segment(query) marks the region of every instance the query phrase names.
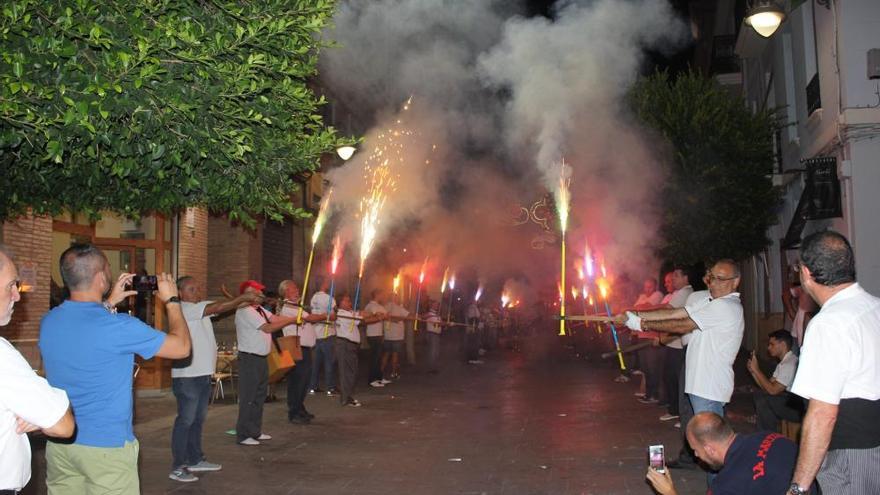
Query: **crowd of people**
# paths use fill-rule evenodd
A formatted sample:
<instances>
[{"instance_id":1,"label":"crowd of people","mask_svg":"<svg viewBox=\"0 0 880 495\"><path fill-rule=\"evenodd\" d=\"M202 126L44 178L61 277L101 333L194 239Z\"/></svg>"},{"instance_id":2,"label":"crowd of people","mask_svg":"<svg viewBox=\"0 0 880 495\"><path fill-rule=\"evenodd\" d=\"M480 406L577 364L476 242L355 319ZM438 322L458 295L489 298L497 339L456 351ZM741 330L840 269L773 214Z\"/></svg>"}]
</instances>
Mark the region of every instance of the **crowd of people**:
<instances>
[{"instance_id":1,"label":"crowd of people","mask_svg":"<svg viewBox=\"0 0 880 495\"><path fill-rule=\"evenodd\" d=\"M223 469L206 458L201 441L218 353L212 317L234 312L238 356L239 400L235 434L237 444L252 447L272 439L261 423L269 386L268 356L278 350L276 337L294 336L301 351L286 377L288 421L307 425L315 416L304 407L308 394L338 396L341 407L360 407L356 392L360 348L368 347L368 385L379 389L399 379L407 324L426 329L428 368L432 374L440 369L441 336L452 323L442 318L437 301L428 301L422 314L413 314L402 305L398 295L374 289L362 310L356 311L350 294L329 295L327 281L318 281L319 289L303 308L299 286L293 280L282 280L273 299L260 281L242 281L237 294L216 302L205 298L203 282L187 276L174 280L169 274L158 274L156 296L162 301L167 317L167 331L155 330L137 318L115 310L119 303L138 292L131 290L132 274L122 274L114 281L106 256L94 245L76 244L64 251L59 260L60 274L70 295L42 318L39 342L46 378L39 377L11 344L0 338L0 448L0 493L17 493L30 479L30 448L26 432L40 430L50 438L46 450L46 482L50 494L89 493L138 493L138 444L132 424L134 355L147 359L157 356L174 360L172 387L178 409L172 432L170 479L181 482L196 482L198 473ZM702 277L707 289L694 291L689 270L679 266L664 274L665 296L651 279L645 281L637 300L615 320L630 329L635 340L647 344L628 358L631 368L645 381L638 400L667 407L659 421L679 420L683 449L667 468L707 467L710 493L807 493L819 486L824 494L880 494L880 360L880 301L856 283L854 255L846 238L830 230L806 237L800 250L799 287L785 300L795 326L769 334L766 351L778 363L770 376L764 373L754 353L746 364L755 386L756 434L736 434L724 415L734 391L734 363L741 348L745 322L738 288L742 275L732 259L713 262ZM465 360L474 366L510 324L503 314L472 302L465 312ZM0 245L0 327L9 324L21 285L12 255ZM646 479L659 494L677 493L669 471L650 468ZM802 423L800 445L780 434L780 421ZM802 297L805 293L816 303L815 309Z\"/></svg>"}]
</instances>

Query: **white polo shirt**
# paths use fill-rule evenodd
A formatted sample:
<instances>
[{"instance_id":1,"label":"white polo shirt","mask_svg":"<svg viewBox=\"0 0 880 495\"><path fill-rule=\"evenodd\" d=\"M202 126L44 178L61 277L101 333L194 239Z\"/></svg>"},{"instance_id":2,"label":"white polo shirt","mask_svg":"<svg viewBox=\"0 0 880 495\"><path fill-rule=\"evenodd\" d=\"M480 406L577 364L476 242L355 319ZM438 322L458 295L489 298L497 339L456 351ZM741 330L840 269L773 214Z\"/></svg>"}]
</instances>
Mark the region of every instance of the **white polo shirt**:
<instances>
[{"instance_id":1,"label":"white polo shirt","mask_svg":"<svg viewBox=\"0 0 880 495\"><path fill-rule=\"evenodd\" d=\"M385 340L394 341L401 341L405 339L405 321L396 321L398 322L388 321L387 328L385 334ZM388 305L388 315L395 317L406 317L410 314L408 310L393 302Z\"/></svg>"},{"instance_id":2,"label":"white polo shirt","mask_svg":"<svg viewBox=\"0 0 880 495\"><path fill-rule=\"evenodd\" d=\"M805 339L800 356L799 365L791 391L799 396L832 404L839 404L841 399L858 398L869 400L880 399L880 317L880 299L868 293L856 283L837 293L824 304L818 314L810 320L805 333Z\"/></svg>"},{"instance_id":3,"label":"white polo shirt","mask_svg":"<svg viewBox=\"0 0 880 495\"><path fill-rule=\"evenodd\" d=\"M330 295L322 291L320 291L314 294L310 302L311 315L326 315L329 309L333 310L337 307L335 299L331 298ZM320 321L312 324L317 338L321 339L336 335L336 325L332 322L326 322Z\"/></svg>"},{"instance_id":4,"label":"white polo shirt","mask_svg":"<svg viewBox=\"0 0 880 495\"><path fill-rule=\"evenodd\" d=\"M173 367L171 371L171 377L176 378L196 377L213 375L216 367L217 353L217 344L210 316L204 316L204 310L212 301L202 301L197 303L187 302L181 302L181 308L189 330L192 344L192 351L186 367ZM174 365L184 364L185 360L178 360Z\"/></svg>"},{"instance_id":5,"label":"white polo shirt","mask_svg":"<svg viewBox=\"0 0 880 495\"><path fill-rule=\"evenodd\" d=\"M708 290L701 290L703 291L693 292L686 298L686 301L684 307L691 306L698 304L703 304L708 303L708 298L709 294ZM694 334L693 332L686 334L682 335L681 339L683 346L687 346L692 339Z\"/></svg>"},{"instance_id":6,"label":"white polo shirt","mask_svg":"<svg viewBox=\"0 0 880 495\"><path fill-rule=\"evenodd\" d=\"M367 337L382 337L384 333L385 321L381 321L373 323L367 325L366 332ZM376 301L370 301L366 306L363 311L366 314L374 315L377 314L382 314L384 315L388 313L385 307Z\"/></svg>"},{"instance_id":7,"label":"white polo shirt","mask_svg":"<svg viewBox=\"0 0 880 495\"><path fill-rule=\"evenodd\" d=\"M710 400L727 403L730 399L734 386L733 363L741 345L744 329L743 310L739 293L735 292L713 300L707 291L700 291L701 296L691 304L686 305L685 309L699 328L691 332L692 337L686 353L686 375L685 392Z\"/></svg>"},{"instance_id":8,"label":"white polo shirt","mask_svg":"<svg viewBox=\"0 0 880 495\"><path fill-rule=\"evenodd\" d=\"M288 336L300 336L300 347L314 347L316 341L316 337L313 324L303 321L302 325L292 324L288 325L282 328L283 335ZM282 316L295 317L299 314L299 308L286 303L282 308L280 313ZM301 317L305 318L310 315L307 311L303 310Z\"/></svg>"},{"instance_id":9,"label":"white polo shirt","mask_svg":"<svg viewBox=\"0 0 880 495\"><path fill-rule=\"evenodd\" d=\"M271 335L258 328L274 319L274 315L264 309L253 306L246 306L237 310L235 314L235 323L238 347L238 351L264 356L268 355L270 351L271 341ZM265 317L258 311L261 310Z\"/></svg>"},{"instance_id":10,"label":"white polo shirt","mask_svg":"<svg viewBox=\"0 0 880 495\"><path fill-rule=\"evenodd\" d=\"M680 308L685 307L688 298L693 293L693 289L690 284L679 289L668 295L668 299L664 302L674 308ZM666 344L669 348L682 349L683 347L683 337L679 337L674 339Z\"/></svg>"},{"instance_id":11,"label":"white polo shirt","mask_svg":"<svg viewBox=\"0 0 880 495\"><path fill-rule=\"evenodd\" d=\"M793 382L798 366L798 358L792 351L788 351L783 358L777 365L771 378L774 379L779 383L785 386L786 390L789 390Z\"/></svg>"},{"instance_id":12,"label":"white polo shirt","mask_svg":"<svg viewBox=\"0 0 880 495\"><path fill-rule=\"evenodd\" d=\"M358 326L358 321L353 319L356 315L356 313L349 310L339 309L337 312L337 316L342 316L347 318L337 318L335 321L335 330L337 338L343 338L355 343L360 343L360 334Z\"/></svg>"},{"instance_id":13,"label":"white polo shirt","mask_svg":"<svg viewBox=\"0 0 880 495\"><path fill-rule=\"evenodd\" d=\"M436 334L441 334L442 330L442 319L439 314L433 311L429 311L426 315L426 327L427 331Z\"/></svg>"},{"instance_id":14,"label":"white polo shirt","mask_svg":"<svg viewBox=\"0 0 880 495\"><path fill-rule=\"evenodd\" d=\"M67 395L63 390L51 387L45 379L37 375L18 351L4 338L0 337L0 490L21 490L31 478L31 451L28 435L16 433L16 418L20 417L27 422L42 428L48 428L55 425L65 414L69 406Z\"/></svg>"}]
</instances>

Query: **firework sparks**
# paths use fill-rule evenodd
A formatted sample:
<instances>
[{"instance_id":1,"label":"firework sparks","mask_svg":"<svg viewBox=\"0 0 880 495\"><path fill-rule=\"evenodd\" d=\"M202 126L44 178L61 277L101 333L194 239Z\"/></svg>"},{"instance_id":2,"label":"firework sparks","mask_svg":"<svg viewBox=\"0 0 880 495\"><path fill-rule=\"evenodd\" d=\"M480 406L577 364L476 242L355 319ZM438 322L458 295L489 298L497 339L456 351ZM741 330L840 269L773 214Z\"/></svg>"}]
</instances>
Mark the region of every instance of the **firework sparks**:
<instances>
[{"instance_id":1,"label":"firework sparks","mask_svg":"<svg viewBox=\"0 0 880 495\"><path fill-rule=\"evenodd\" d=\"M449 267L447 267L444 272L444 273L441 285L441 294L444 294L448 283Z\"/></svg>"},{"instance_id":2,"label":"firework sparks","mask_svg":"<svg viewBox=\"0 0 880 495\"><path fill-rule=\"evenodd\" d=\"M594 275L594 262L591 250L588 242L585 243L584 265L586 269L587 275L591 280Z\"/></svg>"},{"instance_id":3,"label":"firework sparks","mask_svg":"<svg viewBox=\"0 0 880 495\"><path fill-rule=\"evenodd\" d=\"M328 215L330 200L332 195L333 189L331 188L324 197L322 201L313 227L312 240L313 247L317 243L324 226L326 223Z\"/></svg>"},{"instance_id":4,"label":"firework sparks","mask_svg":"<svg viewBox=\"0 0 880 495\"><path fill-rule=\"evenodd\" d=\"M511 301L510 297L507 293L503 293L501 297L501 308L503 309L508 306L508 305Z\"/></svg>"},{"instance_id":5,"label":"firework sparks","mask_svg":"<svg viewBox=\"0 0 880 495\"><path fill-rule=\"evenodd\" d=\"M398 272L392 281L392 293L394 294L398 294L399 292L401 281L401 274L402 273Z\"/></svg>"},{"instance_id":6,"label":"firework sparks","mask_svg":"<svg viewBox=\"0 0 880 495\"><path fill-rule=\"evenodd\" d=\"M479 301L482 295L484 289L482 285L480 285L477 290L474 299L474 301L477 302Z\"/></svg>"},{"instance_id":7,"label":"firework sparks","mask_svg":"<svg viewBox=\"0 0 880 495\"><path fill-rule=\"evenodd\" d=\"M561 237L561 288L565 286L566 259L566 244L565 240L570 206L570 191L571 169L567 166L563 160L560 165L560 169L559 186L556 192L556 205L560 223ZM563 293L560 298L560 325L559 336L565 336L565 298Z\"/></svg>"}]
</instances>

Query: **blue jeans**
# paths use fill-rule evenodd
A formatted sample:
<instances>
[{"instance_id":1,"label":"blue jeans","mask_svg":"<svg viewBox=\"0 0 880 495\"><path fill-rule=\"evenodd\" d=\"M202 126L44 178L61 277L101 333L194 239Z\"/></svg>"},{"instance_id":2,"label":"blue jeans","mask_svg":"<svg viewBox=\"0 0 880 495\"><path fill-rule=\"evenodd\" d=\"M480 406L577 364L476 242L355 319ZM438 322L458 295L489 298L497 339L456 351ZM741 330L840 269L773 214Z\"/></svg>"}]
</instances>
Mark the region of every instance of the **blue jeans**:
<instances>
[{"instance_id":1,"label":"blue jeans","mask_svg":"<svg viewBox=\"0 0 880 495\"><path fill-rule=\"evenodd\" d=\"M327 390L335 388L336 384L335 370L336 366L334 347L334 342L335 336L328 336L330 337L318 339L313 350L314 353L312 363L312 374L309 388L313 390L318 390L319 377L322 365L325 373L324 379Z\"/></svg>"},{"instance_id":2,"label":"blue jeans","mask_svg":"<svg viewBox=\"0 0 880 495\"><path fill-rule=\"evenodd\" d=\"M206 415L211 392L211 375L197 377L177 378L172 378L172 389L177 401L178 413L173 426L172 435L172 453L173 459L172 470L184 466L192 466L204 460L201 443L202 429Z\"/></svg>"},{"instance_id":3,"label":"blue jeans","mask_svg":"<svg viewBox=\"0 0 880 495\"><path fill-rule=\"evenodd\" d=\"M692 394L688 394L695 415L702 412L712 412L723 418L724 416L724 409L725 403L708 399Z\"/></svg>"},{"instance_id":4,"label":"blue jeans","mask_svg":"<svg viewBox=\"0 0 880 495\"><path fill-rule=\"evenodd\" d=\"M725 403L708 399L692 394L687 394L690 400L693 410L694 415L704 412L712 412L724 418L724 409ZM710 472L707 475L707 485L711 488L713 482L717 475L716 473Z\"/></svg>"}]
</instances>

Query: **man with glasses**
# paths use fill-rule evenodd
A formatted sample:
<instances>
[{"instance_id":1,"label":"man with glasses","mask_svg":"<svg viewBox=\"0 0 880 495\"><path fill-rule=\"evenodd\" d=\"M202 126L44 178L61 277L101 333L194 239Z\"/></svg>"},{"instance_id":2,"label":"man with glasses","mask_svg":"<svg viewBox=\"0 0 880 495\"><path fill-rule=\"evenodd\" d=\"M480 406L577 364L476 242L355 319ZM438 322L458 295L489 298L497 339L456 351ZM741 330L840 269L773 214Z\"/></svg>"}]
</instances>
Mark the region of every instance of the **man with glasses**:
<instances>
[{"instance_id":1,"label":"man with glasses","mask_svg":"<svg viewBox=\"0 0 880 495\"><path fill-rule=\"evenodd\" d=\"M617 317L634 331L655 331L673 334L691 334L685 357L686 363L685 391L696 414L703 412L712 412L723 417L725 404L729 402L734 388L733 364L741 344L744 328L743 310L739 294L736 290L740 281L740 272L734 261L726 259L714 263L704 277L708 290L693 293L684 307L640 312L628 312Z\"/></svg>"},{"instance_id":2,"label":"man with glasses","mask_svg":"<svg viewBox=\"0 0 880 495\"><path fill-rule=\"evenodd\" d=\"M0 337L0 414L0 494L14 494L25 487L31 476L31 450L27 432L40 429L48 436L67 438L73 434L75 425L66 392L50 386L46 380L36 374L24 358L8 341ZM11 321L15 303L19 301L21 285L16 267L8 251L0 244L0 327L5 326Z\"/></svg>"}]
</instances>

